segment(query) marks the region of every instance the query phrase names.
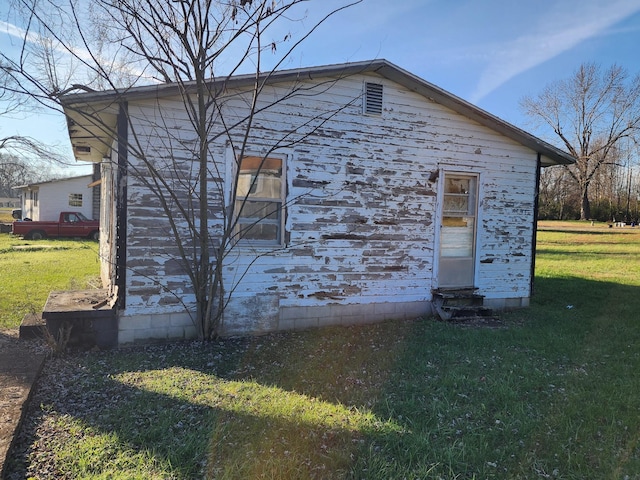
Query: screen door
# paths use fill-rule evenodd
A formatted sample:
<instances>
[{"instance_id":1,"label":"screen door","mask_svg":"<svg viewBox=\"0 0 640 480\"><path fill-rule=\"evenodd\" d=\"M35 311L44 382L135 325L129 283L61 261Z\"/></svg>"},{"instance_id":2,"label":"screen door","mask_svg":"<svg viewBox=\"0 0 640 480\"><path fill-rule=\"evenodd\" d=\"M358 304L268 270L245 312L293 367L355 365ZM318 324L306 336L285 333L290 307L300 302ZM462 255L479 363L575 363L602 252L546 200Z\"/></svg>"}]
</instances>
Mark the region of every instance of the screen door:
<instances>
[{"instance_id":1,"label":"screen door","mask_svg":"<svg viewBox=\"0 0 640 480\"><path fill-rule=\"evenodd\" d=\"M477 190L477 176L453 174L445 174L444 181L444 189L441 218L439 264L438 283L440 287L473 287L474 282Z\"/></svg>"}]
</instances>

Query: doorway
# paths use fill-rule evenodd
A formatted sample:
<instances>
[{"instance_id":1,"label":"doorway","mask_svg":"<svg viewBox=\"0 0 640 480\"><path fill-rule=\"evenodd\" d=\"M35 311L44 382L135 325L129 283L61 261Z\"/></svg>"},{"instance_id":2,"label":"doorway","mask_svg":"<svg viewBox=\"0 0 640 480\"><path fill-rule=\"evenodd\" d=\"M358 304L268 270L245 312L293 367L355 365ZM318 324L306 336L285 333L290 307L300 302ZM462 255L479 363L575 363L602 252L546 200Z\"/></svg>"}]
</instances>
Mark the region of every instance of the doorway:
<instances>
[{"instance_id":1,"label":"doorway","mask_svg":"<svg viewBox=\"0 0 640 480\"><path fill-rule=\"evenodd\" d=\"M439 249L439 261L438 284L440 288L461 288L474 286L475 264L475 247L477 212L477 189L478 181L477 176L460 174L444 173L444 190L442 202L441 221Z\"/></svg>"}]
</instances>

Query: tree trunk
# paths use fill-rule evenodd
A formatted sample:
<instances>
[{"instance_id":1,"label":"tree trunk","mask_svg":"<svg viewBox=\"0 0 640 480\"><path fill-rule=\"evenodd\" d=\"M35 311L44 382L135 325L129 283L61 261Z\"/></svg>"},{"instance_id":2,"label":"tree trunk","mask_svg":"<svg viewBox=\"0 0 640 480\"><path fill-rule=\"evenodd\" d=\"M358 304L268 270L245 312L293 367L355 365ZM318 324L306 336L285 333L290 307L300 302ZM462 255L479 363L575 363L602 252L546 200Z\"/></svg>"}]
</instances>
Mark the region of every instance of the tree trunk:
<instances>
[{"instance_id":1,"label":"tree trunk","mask_svg":"<svg viewBox=\"0 0 640 480\"><path fill-rule=\"evenodd\" d=\"M581 209L580 210L580 220L589 220L591 216L590 205L588 194L588 185L584 185L582 188Z\"/></svg>"}]
</instances>

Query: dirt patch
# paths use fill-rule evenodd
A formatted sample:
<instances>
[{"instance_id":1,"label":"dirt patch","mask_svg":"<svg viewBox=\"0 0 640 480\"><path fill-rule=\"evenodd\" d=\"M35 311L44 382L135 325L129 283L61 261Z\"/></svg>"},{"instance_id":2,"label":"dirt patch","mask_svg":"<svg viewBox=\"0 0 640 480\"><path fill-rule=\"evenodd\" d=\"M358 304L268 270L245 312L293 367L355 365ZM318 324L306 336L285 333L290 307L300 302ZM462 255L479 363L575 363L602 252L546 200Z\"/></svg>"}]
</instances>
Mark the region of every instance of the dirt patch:
<instances>
[{"instance_id":1,"label":"dirt patch","mask_svg":"<svg viewBox=\"0 0 640 480\"><path fill-rule=\"evenodd\" d=\"M511 325L497 317L491 316L486 317L480 316L476 316L474 317L468 317L459 319L447 320L437 320L442 322L461 327L476 328L483 328L496 329L507 328Z\"/></svg>"},{"instance_id":2,"label":"dirt patch","mask_svg":"<svg viewBox=\"0 0 640 480\"><path fill-rule=\"evenodd\" d=\"M51 249L55 247L52 245L16 245L12 247L15 250L24 250L33 251Z\"/></svg>"},{"instance_id":3,"label":"dirt patch","mask_svg":"<svg viewBox=\"0 0 640 480\"><path fill-rule=\"evenodd\" d=\"M5 461L14 440L14 436L22 420L32 388L43 366L47 350L46 344L39 340L19 340L18 329L0 330L0 478L3 478Z\"/></svg>"}]
</instances>

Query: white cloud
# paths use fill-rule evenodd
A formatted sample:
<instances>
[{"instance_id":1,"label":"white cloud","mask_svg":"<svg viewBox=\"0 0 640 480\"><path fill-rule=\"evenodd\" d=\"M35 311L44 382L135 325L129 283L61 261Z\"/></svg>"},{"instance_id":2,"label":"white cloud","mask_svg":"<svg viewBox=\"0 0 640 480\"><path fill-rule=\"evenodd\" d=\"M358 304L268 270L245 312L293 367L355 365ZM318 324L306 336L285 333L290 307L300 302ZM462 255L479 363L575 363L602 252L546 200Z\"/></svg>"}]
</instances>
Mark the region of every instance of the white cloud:
<instances>
[{"instance_id":1,"label":"white cloud","mask_svg":"<svg viewBox=\"0 0 640 480\"><path fill-rule=\"evenodd\" d=\"M131 65L124 67L118 67L111 65L114 59L110 59L103 56L95 55L85 48L73 46L70 42L68 44L64 44L52 38L43 36L33 31L27 31L15 25L6 22L0 21L0 33L6 33L9 37L13 37L32 45L46 44L46 46L61 55L57 60L57 69L67 71L76 70L83 61L88 65L94 65L96 62L104 67L109 66L128 75L154 83L158 82L158 80L145 74L143 70ZM3 53L9 57L8 48L3 47ZM5 38L0 38L0 42L4 42ZM62 60L66 60L66 65L62 64ZM88 71L92 67L87 67ZM74 66L74 63L80 63ZM75 60L81 60L77 62Z\"/></svg>"},{"instance_id":2,"label":"white cloud","mask_svg":"<svg viewBox=\"0 0 640 480\"><path fill-rule=\"evenodd\" d=\"M0 29L5 33L13 37L16 37L22 39L24 38L25 32L24 30L12 24L0 20ZM32 41L38 38L32 34L31 35L30 40Z\"/></svg>"},{"instance_id":3,"label":"white cloud","mask_svg":"<svg viewBox=\"0 0 640 480\"><path fill-rule=\"evenodd\" d=\"M39 44L45 42L54 50L58 52L66 55L71 53L79 59L89 61L93 58L86 49L65 46L56 41L44 37L39 34L32 31L27 31L15 25L6 22L0 21L0 30L12 37L14 37L29 44Z\"/></svg>"},{"instance_id":4,"label":"white cloud","mask_svg":"<svg viewBox=\"0 0 640 480\"><path fill-rule=\"evenodd\" d=\"M541 17L533 23L531 33L520 36L507 45L496 46L492 51L492 57L481 75L475 91L470 97L471 102L476 103L514 77L567 51L588 39L601 34L617 23L640 10L640 4L635 0L597 0L589 2L582 0L562 1L554 11L541 12Z\"/></svg>"}]
</instances>

